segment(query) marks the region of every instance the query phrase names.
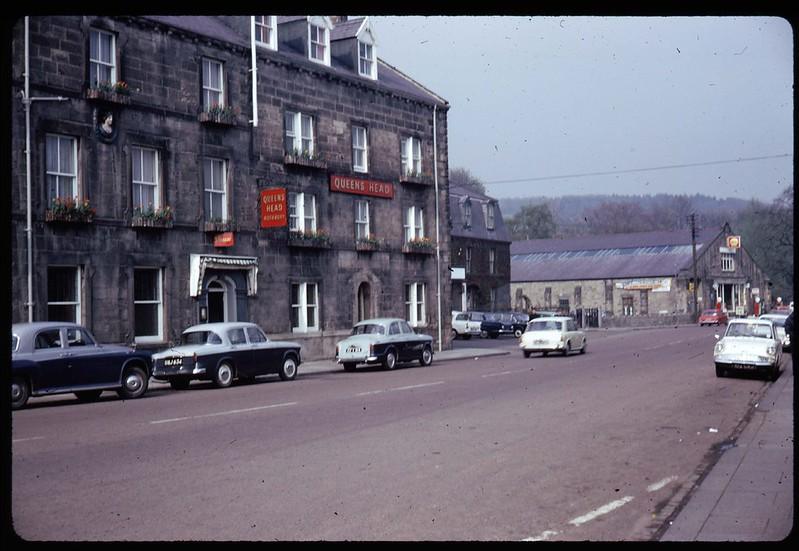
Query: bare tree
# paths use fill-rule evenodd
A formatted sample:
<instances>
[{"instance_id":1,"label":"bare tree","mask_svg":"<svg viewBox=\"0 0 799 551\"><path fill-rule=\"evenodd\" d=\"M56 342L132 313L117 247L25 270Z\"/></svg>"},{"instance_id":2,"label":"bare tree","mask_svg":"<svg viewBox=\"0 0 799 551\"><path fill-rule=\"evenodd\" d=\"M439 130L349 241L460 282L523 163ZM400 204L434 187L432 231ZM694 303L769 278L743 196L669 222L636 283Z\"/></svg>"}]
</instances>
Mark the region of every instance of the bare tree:
<instances>
[{"instance_id":1,"label":"bare tree","mask_svg":"<svg viewBox=\"0 0 799 551\"><path fill-rule=\"evenodd\" d=\"M486 194L486 189L484 183L476 177L466 168L457 167L449 170L449 181L450 185L455 185L465 187L484 195Z\"/></svg>"}]
</instances>

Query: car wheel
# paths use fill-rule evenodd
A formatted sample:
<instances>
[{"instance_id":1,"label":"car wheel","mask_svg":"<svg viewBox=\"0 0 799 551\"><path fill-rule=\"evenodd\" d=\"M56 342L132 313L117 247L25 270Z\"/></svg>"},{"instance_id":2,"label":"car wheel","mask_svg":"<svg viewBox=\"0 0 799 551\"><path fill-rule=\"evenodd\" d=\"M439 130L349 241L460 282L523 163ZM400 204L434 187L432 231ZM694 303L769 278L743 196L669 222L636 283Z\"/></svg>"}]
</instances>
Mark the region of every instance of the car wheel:
<instances>
[{"instance_id":1,"label":"car wheel","mask_svg":"<svg viewBox=\"0 0 799 551\"><path fill-rule=\"evenodd\" d=\"M431 365L433 357L433 354L431 348L427 346L425 346L420 357L419 362L421 366L426 367Z\"/></svg>"},{"instance_id":2,"label":"car wheel","mask_svg":"<svg viewBox=\"0 0 799 551\"><path fill-rule=\"evenodd\" d=\"M522 331L518 329L514 331L514 335L516 338L520 338L522 334Z\"/></svg>"},{"instance_id":3,"label":"car wheel","mask_svg":"<svg viewBox=\"0 0 799 551\"><path fill-rule=\"evenodd\" d=\"M354 363L343 363L344 370L350 372L355 371L356 367L356 364Z\"/></svg>"},{"instance_id":4,"label":"car wheel","mask_svg":"<svg viewBox=\"0 0 799 551\"><path fill-rule=\"evenodd\" d=\"M387 351L387 353L383 361L384 366L387 370L391 370L395 368L396 362L396 356L393 350Z\"/></svg>"},{"instance_id":5,"label":"car wheel","mask_svg":"<svg viewBox=\"0 0 799 551\"><path fill-rule=\"evenodd\" d=\"M458 332L457 331L453 329L452 332L452 338L453 340L457 340L459 336Z\"/></svg>"},{"instance_id":6,"label":"car wheel","mask_svg":"<svg viewBox=\"0 0 799 551\"><path fill-rule=\"evenodd\" d=\"M587 346L587 340L585 340L584 339L582 348L580 350L580 354L584 354L586 352Z\"/></svg>"},{"instance_id":7,"label":"car wheel","mask_svg":"<svg viewBox=\"0 0 799 551\"><path fill-rule=\"evenodd\" d=\"M542 354L543 357L546 357L548 355L548 351L543 351Z\"/></svg>"},{"instance_id":8,"label":"car wheel","mask_svg":"<svg viewBox=\"0 0 799 551\"><path fill-rule=\"evenodd\" d=\"M80 402L89 402L96 401L100 396L103 390L88 390L86 391L78 391L74 393Z\"/></svg>"},{"instance_id":9,"label":"car wheel","mask_svg":"<svg viewBox=\"0 0 799 551\"><path fill-rule=\"evenodd\" d=\"M183 377L179 377L175 378L170 378L169 383L172 389L177 390L185 390L189 388L190 384L190 379Z\"/></svg>"},{"instance_id":10,"label":"car wheel","mask_svg":"<svg viewBox=\"0 0 799 551\"><path fill-rule=\"evenodd\" d=\"M717 364L715 367L716 376L720 378L720 377L724 377L726 373L726 370L722 367Z\"/></svg>"},{"instance_id":11,"label":"car wheel","mask_svg":"<svg viewBox=\"0 0 799 551\"><path fill-rule=\"evenodd\" d=\"M124 399L134 399L143 395L146 391L148 387L148 378L145 371L139 367L132 367L125 370L122 379L122 387L117 391L119 396Z\"/></svg>"},{"instance_id":12,"label":"car wheel","mask_svg":"<svg viewBox=\"0 0 799 551\"><path fill-rule=\"evenodd\" d=\"M570 346L570 341L567 341L566 344L565 348L563 349L562 354L563 356L567 356L569 353L571 349Z\"/></svg>"},{"instance_id":13,"label":"car wheel","mask_svg":"<svg viewBox=\"0 0 799 551\"><path fill-rule=\"evenodd\" d=\"M499 337L499 333L491 333L490 336L490 338L495 339Z\"/></svg>"},{"instance_id":14,"label":"car wheel","mask_svg":"<svg viewBox=\"0 0 799 551\"><path fill-rule=\"evenodd\" d=\"M526 350L525 350L521 352L523 352L524 359L525 358L529 358L531 354L531 352Z\"/></svg>"},{"instance_id":15,"label":"car wheel","mask_svg":"<svg viewBox=\"0 0 799 551\"><path fill-rule=\"evenodd\" d=\"M279 373L280 378L285 381L288 380L292 380L296 377L297 373L297 366L295 358L292 356L287 356L284 360Z\"/></svg>"},{"instance_id":16,"label":"car wheel","mask_svg":"<svg viewBox=\"0 0 799 551\"><path fill-rule=\"evenodd\" d=\"M225 388L231 386L233 379L233 369L229 363L223 361L216 369L213 375L213 383L218 388Z\"/></svg>"},{"instance_id":17,"label":"car wheel","mask_svg":"<svg viewBox=\"0 0 799 551\"><path fill-rule=\"evenodd\" d=\"M22 377L13 377L11 384L11 406L13 410L22 408L26 404L30 394L27 382Z\"/></svg>"},{"instance_id":18,"label":"car wheel","mask_svg":"<svg viewBox=\"0 0 799 551\"><path fill-rule=\"evenodd\" d=\"M777 365L778 366L774 366L769 375L769 377L770 381L774 382L779 378L780 372L779 366Z\"/></svg>"}]
</instances>

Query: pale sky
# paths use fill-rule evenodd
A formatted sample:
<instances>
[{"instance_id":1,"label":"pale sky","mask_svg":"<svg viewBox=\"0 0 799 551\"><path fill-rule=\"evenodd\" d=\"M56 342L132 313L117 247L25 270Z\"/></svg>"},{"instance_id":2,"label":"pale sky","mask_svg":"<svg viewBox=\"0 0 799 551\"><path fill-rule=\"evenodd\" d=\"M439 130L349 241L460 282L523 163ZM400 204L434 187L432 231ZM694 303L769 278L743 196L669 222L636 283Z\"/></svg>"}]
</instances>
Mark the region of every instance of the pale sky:
<instances>
[{"instance_id":1,"label":"pale sky","mask_svg":"<svg viewBox=\"0 0 799 551\"><path fill-rule=\"evenodd\" d=\"M465 167L485 183L489 194L497 198L544 195L698 193L717 197L756 198L769 202L793 182L793 31L787 20L778 17L730 16L709 17L495 16L370 16L378 45L378 56L448 101L449 168Z\"/></svg>"}]
</instances>

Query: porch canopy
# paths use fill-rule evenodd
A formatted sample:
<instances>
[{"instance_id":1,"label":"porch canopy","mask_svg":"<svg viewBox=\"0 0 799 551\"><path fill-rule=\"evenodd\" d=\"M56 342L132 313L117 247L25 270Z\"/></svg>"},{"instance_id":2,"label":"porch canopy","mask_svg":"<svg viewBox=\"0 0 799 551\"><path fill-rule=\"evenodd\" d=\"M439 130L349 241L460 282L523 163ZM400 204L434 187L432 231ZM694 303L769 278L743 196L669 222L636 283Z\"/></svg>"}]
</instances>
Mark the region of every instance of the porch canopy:
<instances>
[{"instance_id":1,"label":"porch canopy","mask_svg":"<svg viewBox=\"0 0 799 551\"><path fill-rule=\"evenodd\" d=\"M202 254L190 254L190 277L189 286L190 296L195 297L199 296L202 292L202 286L206 269L246 270L247 274L247 296L255 296L257 293L257 281L258 261L257 257L230 256L224 255Z\"/></svg>"}]
</instances>

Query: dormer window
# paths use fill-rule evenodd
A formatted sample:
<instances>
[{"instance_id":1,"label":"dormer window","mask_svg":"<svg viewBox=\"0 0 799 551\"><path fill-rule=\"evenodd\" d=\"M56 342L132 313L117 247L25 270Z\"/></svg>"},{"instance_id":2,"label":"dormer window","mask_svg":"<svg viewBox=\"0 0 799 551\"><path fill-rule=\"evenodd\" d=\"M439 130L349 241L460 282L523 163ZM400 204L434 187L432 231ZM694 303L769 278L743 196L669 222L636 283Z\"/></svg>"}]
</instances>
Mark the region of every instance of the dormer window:
<instances>
[{"instance_id":1,"label":"dormer window","mask_svg":"<svg viewBox=\"0 0 799 551\"><path fill-rule=\"evenodd\" d=\"M328 29L324 26L319 25L309 22L309 59L330 66L330 46Z\"/></svg>"},{"instance_id":2,"label":"dormer window","mask_svg":"<svg viewBox=\"0 0 799 551\"><path fill-rule=\"evenodd\" d=\"M464 228L471 228L472 222L472 215L471 202L468 198L461 204L462 212L462 216Z\"/></svg>"},{"instance_id":3,"label":"dormer window","mask_svg":"<svg viewBox=\"0 0 799 551\"><path fill-rule=\"evenodd\" d=\"M276 16L259 15L261 16L254 16L254 24L255 40L258 45L266 47L275 50L277 49L277 31Z\"/></svg>"},{"instance_id":4,"label":"dormer window","mask_svg":"<svg viewBox=\"0 0 799 551\"><path fill-rule=\"evenodd\" d=\"M495 230L495 220L494 203L486 203L482 205L484 210L485 225L487 230Z\"/></svg>"},{"instance_id":5,"label":"dormer window","mask_svg":"<svg viewBox=\"0 0 799 551\"><path fill-rule=\"evenodd\" d=\"M372 79L376 79L376 65L373 45L362 41L358 41L358 69L360 75Z\"/></svg>"}]
</instances>

